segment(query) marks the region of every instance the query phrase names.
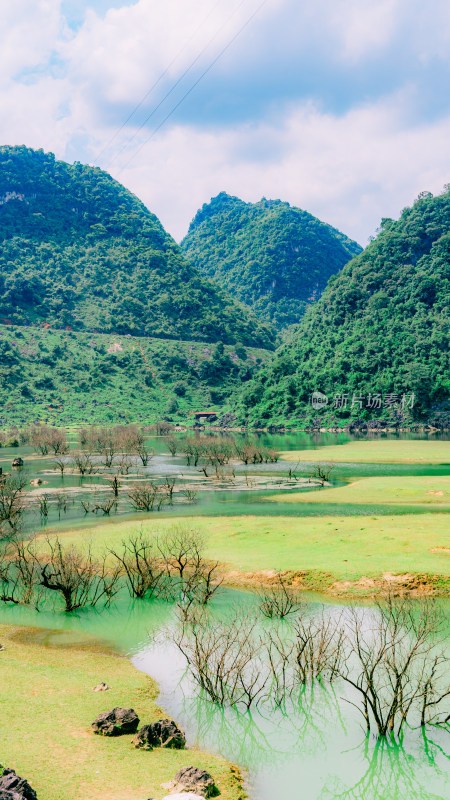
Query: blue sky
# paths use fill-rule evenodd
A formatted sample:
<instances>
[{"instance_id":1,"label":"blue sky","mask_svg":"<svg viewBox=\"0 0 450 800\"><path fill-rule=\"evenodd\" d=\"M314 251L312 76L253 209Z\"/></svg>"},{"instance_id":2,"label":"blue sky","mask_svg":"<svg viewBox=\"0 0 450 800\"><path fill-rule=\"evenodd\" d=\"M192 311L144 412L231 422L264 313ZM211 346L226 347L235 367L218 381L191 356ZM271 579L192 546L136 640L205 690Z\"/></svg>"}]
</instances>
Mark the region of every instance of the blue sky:
<instances>
[{"instance_id":1,"label":"blue sky","mask_svg":"<svg viewBox=\"0 0 450 800\"><path fill-rule=\"evenodd\" d=\"M177 239L181 239L198 207L222 190L252 202L264 197L280 198L310 211L365 244L383 216L395 216L423 190L438 192L450 181L450 3L442 0L336 0L192 0L17 0L0 8L2 43L0 50L1 144L25 144L54 151L58 158L95 163L110 172L139 196Z\"/></svg>"}]
</instances>

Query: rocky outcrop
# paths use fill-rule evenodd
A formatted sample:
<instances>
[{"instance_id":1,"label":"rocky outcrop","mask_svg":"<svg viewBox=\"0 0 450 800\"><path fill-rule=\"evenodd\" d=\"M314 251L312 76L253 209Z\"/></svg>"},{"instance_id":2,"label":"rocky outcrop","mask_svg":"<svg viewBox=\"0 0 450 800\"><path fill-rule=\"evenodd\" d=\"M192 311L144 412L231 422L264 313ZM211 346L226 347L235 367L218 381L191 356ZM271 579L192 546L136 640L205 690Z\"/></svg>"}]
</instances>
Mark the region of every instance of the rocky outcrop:
<instances>
[{"instance_id":1,"label":"rocky outcrop","mask_svg":"<svg viewBox=\"0 0 450 800\"><path fill-rule=\"evenodd\" d=\"M16 774L14 770L6 768L0 765L0 800L37 800L37 796L35 792L27 781Z\"/></svg>"},{"instance_id":2,"label":"rocky outcrop","mask_svg":"<svg viewBox=\"0 0 450 800\"><path fill-rule=\"evenodd\" d=\"M220 794L212 776L204 770L193 766L184 767L179 770L170 786L171 792L177 793L183 793L190 792L203 798L207 798L214 797Z\"/></svg>"},{"instance_id":3,"label":"rocky outcrop","mask_svg":"<svg viewBox=\"0 0 450 800\"><path fill-rule=\"evenodd\" d=\"M151 750L155 747L160 747L177 749L181 749L185 747L186 742L184 732L171 720L165 718L154 723L141 727L133 741L134 746L139 749Z\"/></svg>"},{"instance_id":4,"label":"rocky outcrop","mask_svg":"<svg viewBox=\"0 0 450 800\"><path fill-rule=\"evenodd\" d=\"M92 722L91 726L95 734L109 736L114 736L135 733L139 724L139 718L133 709L127 709L119 707L113 709L99 714L96 720Z\"/></svg>"}]
</instances>

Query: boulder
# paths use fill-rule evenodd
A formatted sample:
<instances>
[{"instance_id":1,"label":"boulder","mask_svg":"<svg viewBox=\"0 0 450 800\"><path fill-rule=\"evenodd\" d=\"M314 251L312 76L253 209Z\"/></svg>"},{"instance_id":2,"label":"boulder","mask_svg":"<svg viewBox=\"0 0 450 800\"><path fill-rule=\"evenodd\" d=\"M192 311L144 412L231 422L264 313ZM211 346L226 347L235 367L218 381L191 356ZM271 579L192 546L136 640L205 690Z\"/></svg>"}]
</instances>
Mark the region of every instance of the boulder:
<instances>
[{"instance_id":1,"label":"boulder","mask_svg":"<svg viewBox=\"0 0 450 800\"><path fill-rule=\"evenodd\" d=\"M30 485L33 486L38 486L42 484L42 480L39 478L35 478L30 481ZM13 465L14 467L14 464Z\"/></svg>"},{"instance_id":2,"label":"boulder","mask_svg":"<svg viewBox=\"0 0 450 800\"><path fill-rule=\"evenodd\" d=\"M113 709L99 714L96 720L92 722L91 726L95 734L109 736L114 736L135 733L139 724L139 718L133 709L127 709L119 707Z\"/></svg>"},{"instance_id":3,"label":"boulder","mask_svg":"<svg viewBox=\"0 0 450 800\"><path fill-rule=\"evenodd\" d=\"M172 793L183 793L190 792L203 798L207 798L214 797L220 794L212 776L204 770L193 766L180 768L175 777L170 787Z\"/></svg>"},{"instance_id":4,"label":"boulder","mask_svg":"<svg viewBox=\"0 0 450 800\"><path fill-rule=\"evenodd\" d=\"M21 457L17 457L12 460L12 467L22 467L24 463L22 458Z\"/></svg>"},{"instance_id":5,"label":"boulder","mask_svg":"<svg viewBox=\"0 0 450 800\"><path fill-rule=\"evenodd\" d=\"M92 691L96 692L100 692L110 690L111 686L110 688L106 683L102 682L92 688Z\"/></svg>"},{"instance_id":6,"label":"boulder","mask_svg":"<svg viewBox=\"0 0 450 800\"><path fill-rule=\"evenodd\" d=\"M155 747L161 747L177 749L181 749L185 747L186 742L184 732L171 720L167 719L163 719L153 723L142 727L138 732L133 741L134 746L139 749L151 750Z\"/></svg>"},{"instance_id":7,"label":"boulder","mask_svg":"<svg viewBox=\"0 0 450 800\"><path fill-rule=\"evenodd\" d=\"M37 800L37 795L27 781L16 774L14 770L6 768L0 765L0 800Z\"/></svg>"}]
</instances>

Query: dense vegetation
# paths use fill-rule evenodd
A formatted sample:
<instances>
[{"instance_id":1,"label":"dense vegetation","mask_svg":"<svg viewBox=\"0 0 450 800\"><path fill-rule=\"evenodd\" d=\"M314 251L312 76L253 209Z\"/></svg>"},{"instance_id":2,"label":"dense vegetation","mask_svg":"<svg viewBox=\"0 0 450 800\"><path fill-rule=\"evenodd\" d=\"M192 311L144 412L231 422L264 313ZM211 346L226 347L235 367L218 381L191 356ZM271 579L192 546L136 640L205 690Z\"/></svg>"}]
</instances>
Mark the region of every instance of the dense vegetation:
<instances>
[{"instance_id":1,"label":"dense vegetation","mask_svg":"<svg viewBox=\"0 0 450 800\"><path fill-rule=\"evenodd\" d=\"M421 194L412 208L406 208L398 221L384 219L377 237L362 254L351 261L338 275L331 278L322 297L307 313L288 341L279 350L273 359L244 390L240 410L241 416L253 422L296 422L317 417L323 421L337 419L387 417L403 420L435 418L448 413L450 389L449 311L450 307L450 189L435 198L429 193ZM329 397L329 403L319 411L311 405L311 396L317 390ZM401 404L401 395L414 393L413 409ZM375 397L382 395L381 409Z\"/></svg>"},{"instance_id":2,"label":"dense vegetation","mask_svg":"<svg viewBox=\"0 0 450 800\"><path fill-rule=\"evenodd\" d=\"M145 338L53 330L49 328L0 326L0 426L17 425L35 420L65 425L80 422L151 422L164 416L174 420L192 418L192 412L216 407L247 380L268 355L267 351L237 346Z\"/></svg>"},{"instance_id":3,"label":"dense vegetation","mask_svg":"<svg viewBox=\"0 0 450 800\"><path fill-rule=\"evenodd\" d=\"M272 322L279 330L299 321L309 304L319 298L330 276L337 272L355 255L361 252L361 247L343 234L304 211L281 201L262 200L254 205L221 193L198 211L181 246L188 259L205 275L212 278L247 305L263 320Z\"/></svg>"},{"instance_id":4,"label":"dense vegetation","mask_svg":"<svg viewBox=\"0 0 450 800\"><path fill-rule=\"evenodd\" d=\"M56 327L175 339L198 340L265 347L272 346L274 334L227 295L199 274L184 258L178 246L164 230L157 218L131 193L101 170L77 163L71 165L55 160L54 155L21 147L0 147L0 321L21 325L43 322Z\"/></svg>"}]
</instances>

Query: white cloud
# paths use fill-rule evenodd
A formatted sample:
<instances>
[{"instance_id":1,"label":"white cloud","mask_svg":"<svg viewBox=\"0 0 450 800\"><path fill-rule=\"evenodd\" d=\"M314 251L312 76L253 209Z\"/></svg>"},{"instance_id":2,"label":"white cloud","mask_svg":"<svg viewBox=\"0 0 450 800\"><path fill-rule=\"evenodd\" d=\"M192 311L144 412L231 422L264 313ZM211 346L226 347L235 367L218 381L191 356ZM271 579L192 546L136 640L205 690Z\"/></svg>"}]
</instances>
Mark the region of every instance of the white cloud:
<instances>
[{"instance_id":1,"label":"white cloud","mask_svg":"<svg viewBox=\"0 0 450 800\"><path fill-rule=\"evenodd\" d=\"M394 216L423 189L438 191L450 178L450 119L446 111L432 121L414 121L415 85L398 90L386 85L383 96L361 105L361 97L351 97L344 111L331 113L318 95L317 102L300 97L270 115L270 102L276 94L276 85L260 118L231 126L216 120L214 129L207 123L166 125L119 175L118 164L127 162L127 154L101 163L147 203L176 238L181 238L198 207L222 189L253 201L263 196L283 199L306 209L364 243L384 216ZM25 144L54 151L59 158L91 159L115 134L121 121L166 67L175 79L220 30L207 52L210 60L259 4L259 0L233 0L229 3L210 0L140 0L100 15L89 9L83 25L74 33L66 29L59 0L18 0L0 5L2 44L0 55L0 143ZM425 64L437 57L449 58L450 10L447 0L432 0L426 8L417 0L309 0L269 0L238 45L209 75L226 79L228 69L257 73L261 64L262 76L256 87L262 93L274 67L271 58L285 48L290 55L312 46L321 51L320 66L332 71L336 58L356 69L366 59L374 61L374 71L385 66L385 49L409 42L410 56ZM118 135L111 152L119 150L136 130L129 124ZM32 86L17 77L22 71L36 69ZM299 60L291 68L301 86L302 70ZM208 86L213 95L215 86L212 79ZM136 153L139 137L129 154ZM57 73L51 63L58 57Z\"/></svg>"},{"instance_id":2,"label":"white cloud","mask_svg":"<svg viewBox=\"0 0 450 800\"><path fill-rule=\"evenodd\" d=\"M188 3L182 0L139 0L136 4L108 11L103 19L93 11L88 11L84 24L72 41L64 50L71 74L81 81L86 91L96 93L100 91L109 103L138 102L165 69L172 78L180 75L206 47L201 65L207 58L211 59L240 27L243 22L257 6L257 0L233 0L229 3L212 4L211 0L192 0Z\"/></svg>"},{"instance_id":3,"label":"white cloud","mask_svg":"<svg viewBox=\"0 0 450 800\"><path fill-rule=\"evenodd\" d=\"M401 21L402 17L400 13L404 4L403 0L363 0L338 0L338 2L326 3L328 13L325 17L340 39L340 46L343 57L355 63L364 57L372 57L381 49L389 44Z\"/></svg>"},{"instance_id":4,"label":"white cloud","mask_svg":"<svg viewBox=\"0 0 450 800\"><path fill-rule=\"evenodd\" d=\"M32 69L46 63L60 30L61 20L60 12L61 0L14 0L14 2L3 2L0 6L0 29L2 33L2 45L0 49L0 85L5 86L20 72L27 69Z\"/></svg>"},{"instance_id":5,"label":"white cloud","mask_svg":"<svg viewBox=\"0 0 450 800\"><path fill-rule=\"evenodd\" d=\"M394 97L385 102L351 111L342 117L322 113L312 104L294 109L281 125L248 125L220 133L178 127L145 146L136 162L122 172L112 171L157 213L168 230L179 239L186 233L188 222L201 205L222 190L253 202L264 196L282 199L311 212L364 244L384 216L397 216L404 205L410 204L421 190L439 192L450 179L450 158L448 152L450 133L450 117L412 129L404 126L402 110L404 98ZM240 157L240 153L261 148L271 141L274 156L265 158L264 163Z\"/></svg>"}]
</instances>

